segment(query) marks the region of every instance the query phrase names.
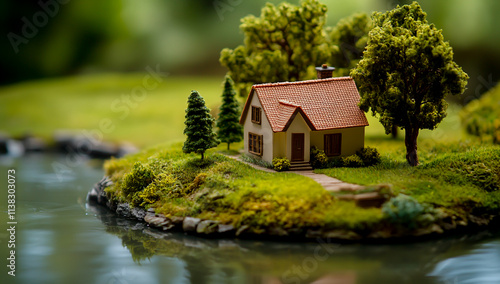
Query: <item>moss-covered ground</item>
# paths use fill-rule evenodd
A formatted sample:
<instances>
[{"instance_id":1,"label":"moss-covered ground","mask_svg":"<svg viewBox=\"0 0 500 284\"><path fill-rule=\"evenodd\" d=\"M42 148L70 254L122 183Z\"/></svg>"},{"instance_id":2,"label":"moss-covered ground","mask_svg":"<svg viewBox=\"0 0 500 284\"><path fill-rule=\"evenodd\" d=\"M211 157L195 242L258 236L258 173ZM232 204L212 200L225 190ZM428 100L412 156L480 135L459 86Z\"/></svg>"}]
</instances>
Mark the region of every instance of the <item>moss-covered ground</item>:
<instances>
[{"instance_id":1,"label":"moss-covered ground","mask_svg":"<svg viewBox=\"0 0 500 284\"><path fill-rule=\"evenodd\" d=\"M154 207L157 213L162 213L168 216L188 216L216 220L239 227L247 224L254 233L261 233L270 227L279 227L285 229L300 229L306 227L322 227L358 229L375 224L383 217L380 209L358 209L352 202L340 201L328 193L318 184L309 178L291 173L268 173L256 169L211 150L205 161L201 161L198 155L187 155L180 152L181 145L174 144L170 146L159 146L122 159L108 161L105 165L106 172L116 184L106 191L114 198L123 202L130 202L137 206ZM135 193L127 194L128 185L134 183ZM143 179L144 172L148 172L147 176L152 176L150 180ZM155 194L140 194L152 190ZM148 168L140 170L138 165ZM167 184L161 183L168 180Z\"/></svg>"}]
</instances>

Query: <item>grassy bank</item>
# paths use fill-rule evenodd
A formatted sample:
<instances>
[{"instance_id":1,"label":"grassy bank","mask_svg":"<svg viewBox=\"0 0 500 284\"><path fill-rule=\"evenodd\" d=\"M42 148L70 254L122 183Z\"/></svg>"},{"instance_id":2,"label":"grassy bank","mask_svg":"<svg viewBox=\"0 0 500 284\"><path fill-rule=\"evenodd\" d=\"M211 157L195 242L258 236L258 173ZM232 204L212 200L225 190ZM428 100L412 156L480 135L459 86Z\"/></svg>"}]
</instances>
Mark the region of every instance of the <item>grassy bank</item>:
<instances>
[{"instance_id":1,"label":"grassy bank","mask_svg":"<svg viewBox=\"0 0 500 284\"><path fill-rule=\"evenodd\" d=\"M128 202L144 208L155 207L157 212L169 216L188 216L221 221L225 224L231 224L238 228L247 224L254 233L261 233L272 226L286 229L298 229L306 227L344 228L355 229L370 226L380 221L382 215L379 209L359 209L351 202L337 200L311 179L291 173L269 173L261 171L212 151L204 162L196 155L187 155L180 152L181 145L175 144L171 146L160 146L123 159L107 161L105 165L106 172L116 184L106 190L113 199L123 202Z\"/></svg>"}]
</instances>

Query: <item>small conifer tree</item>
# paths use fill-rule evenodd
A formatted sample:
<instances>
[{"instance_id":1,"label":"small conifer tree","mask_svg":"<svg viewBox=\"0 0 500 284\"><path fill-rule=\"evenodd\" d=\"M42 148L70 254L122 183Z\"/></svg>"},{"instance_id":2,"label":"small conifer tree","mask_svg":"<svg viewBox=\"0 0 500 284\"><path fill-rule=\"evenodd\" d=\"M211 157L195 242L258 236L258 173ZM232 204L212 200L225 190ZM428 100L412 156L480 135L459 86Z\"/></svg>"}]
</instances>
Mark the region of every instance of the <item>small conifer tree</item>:
<instances>
[{"instance_id":1,"label":"small conifer tree","mask_svg":"<svg viewBox=\"0 0 500 284\"><path fill-rule=\"evenodd\" d=\"M232 80L229 76L225 76L224 90L222 96L222 104L219 109L219 115L217 121L217 134L219 139L223 142L227 143L228 151L230 148L230 143L242 141L243 131L242 127L239 123L240 114L238 101L235 99L236 93L234 89L234 84Z\"/></svg>"},{"instance_id":2,"label":"small conifer tree","mask_svg":"<svg viewBox=\"0 0 500 284\"><path fill-rule=\"evenodd\" d=\"M194 152L200 154L202 161L204 158L204 154L206 150L217 146L220 142L217 138L215 133L212 128L214 120L210 114L210 110L206 106L203 97L196 91L192 91L188 100L188 106L186 110L185 121L185 126L184 133L187 137L183 147L183 153L190 153Z\"/></svg>"}]
</instances>

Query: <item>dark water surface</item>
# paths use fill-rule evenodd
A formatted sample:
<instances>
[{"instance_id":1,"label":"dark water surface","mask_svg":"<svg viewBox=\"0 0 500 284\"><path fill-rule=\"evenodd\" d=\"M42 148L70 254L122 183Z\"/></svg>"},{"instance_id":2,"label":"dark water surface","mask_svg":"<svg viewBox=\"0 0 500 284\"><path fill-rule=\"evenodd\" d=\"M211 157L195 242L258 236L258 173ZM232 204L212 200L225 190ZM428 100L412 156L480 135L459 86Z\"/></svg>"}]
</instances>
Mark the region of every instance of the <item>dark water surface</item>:
<instances>
[{"instance_id":1,"label":"dark water surface","mask_svg":"<svg viewBox=\"0 0 500 284\"><path fill-rule=\"evenodd\" d=\"M186 283L351 283L500 283L500 235L481 231L473 236L430 241L421 243L390 245L351 245L330 243L326 240L308 243L287 243L258 241L206 240L177 233L165 235L136 222L119 218L103 208L87 205L85 199L88 189L103 176L100 162L88 161L76 165L63 156L38 154L17 158L0 158L1 217L0 248L2 263L0 283ZM7 224L7 169L16 169L16 277L8 276L7 260L9 256Z\"/></svg>"}]
</instances>

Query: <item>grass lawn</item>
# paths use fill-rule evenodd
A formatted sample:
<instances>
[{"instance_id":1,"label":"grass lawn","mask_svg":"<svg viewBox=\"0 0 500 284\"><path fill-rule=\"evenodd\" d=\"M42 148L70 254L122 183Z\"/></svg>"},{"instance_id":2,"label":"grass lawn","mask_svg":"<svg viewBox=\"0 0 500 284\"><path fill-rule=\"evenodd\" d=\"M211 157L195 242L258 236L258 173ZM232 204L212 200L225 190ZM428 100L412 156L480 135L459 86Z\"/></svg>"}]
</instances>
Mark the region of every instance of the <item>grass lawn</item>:
<instances>
[{"instance_id":1,"label":"grass lawn","mask_svg":"<svg viewBox=\"0 0 500 284\"><path fill-rule=\"evenodd\" d=\"M216 109L219 104L222 88L223 77L167 77L153 89L143 94L135 91L142 87L145 74L105 74L43 80L17 84L0 88L0 131L16 136L30 133L50 139L55 130L75 130L100 131L103 135L103 139L109 141L129 141L140 147L150 146L169 141L183 141L184 113L191 90L197 90L204 97L209 108ZM110 121L112 126L101 127L102 120ZM149 84L153 85L156 81L150 80Z\"/></svg>"}]
</instances>

